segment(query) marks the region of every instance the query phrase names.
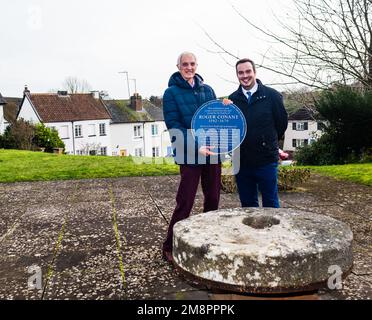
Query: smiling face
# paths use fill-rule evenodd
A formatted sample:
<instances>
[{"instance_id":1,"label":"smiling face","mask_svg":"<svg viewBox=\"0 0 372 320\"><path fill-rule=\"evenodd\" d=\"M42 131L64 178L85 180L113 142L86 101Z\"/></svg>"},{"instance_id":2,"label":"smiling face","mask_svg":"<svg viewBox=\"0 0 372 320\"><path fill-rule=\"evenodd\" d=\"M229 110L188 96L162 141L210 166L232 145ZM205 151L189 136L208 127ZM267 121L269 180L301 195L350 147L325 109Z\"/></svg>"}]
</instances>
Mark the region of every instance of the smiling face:
<instances>
[{"instance_id":1,"label":"smiling face","mask_svg":"<svg viewBox=\"0 0 372 320\"><path fill-rule=\"evenodd\" d=\"M183 78L191 84L192 84L194 76L195 76L197 66L196 57L192 54L186 54L182 55L178 65L177 66Z\"/></svg>"},{"instance_id":2,"label":"smiling face","mask_svg":"<svg viewBox=\"0 0 372 320\"><path fill-rule=\"evenodd\" d=\"M240 83L244 89L249 90L255 85L256 81L256 73L252 64L252 63L248 62L244 62L237 65L236 68L237 76Z\"/></svg>"}]
</instances>

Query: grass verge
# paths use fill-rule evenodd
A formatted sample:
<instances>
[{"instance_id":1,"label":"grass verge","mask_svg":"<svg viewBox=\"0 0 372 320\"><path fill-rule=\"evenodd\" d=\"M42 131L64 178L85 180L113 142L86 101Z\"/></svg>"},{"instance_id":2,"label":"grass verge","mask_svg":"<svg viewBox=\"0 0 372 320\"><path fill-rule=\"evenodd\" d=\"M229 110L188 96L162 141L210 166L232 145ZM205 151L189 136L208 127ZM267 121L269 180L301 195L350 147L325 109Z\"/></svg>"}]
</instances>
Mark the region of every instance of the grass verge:
<instances>
[{"instance_id":1,"label":"grass verge","mask_svg":"<svg viewBox=\"0 0 372 320\"><path fill-rule=\"evenodd\" d=\"M152 158L118 157L88 156L80 156L60 155L48 153L16 150L8 150L0 149L0 182L40 181L57 180L83 179L102 178L108 178L130 176L156 176L178 174L179 170L178 165L175 165L172 158Z\"/></svg>"},{"instance_id":2,"label":"grass verge","mask_svg":"<svg viewBox=\"0 0 372 320\"><path fill-rule=\"evenodd\" d=\"M308 166L309 169L320 174L333 177L338 179L350 181L369 186L372 186L372 163L364 163L362 164L349 164L341 165L319 166Z\"/></svg>"}]
</instances>

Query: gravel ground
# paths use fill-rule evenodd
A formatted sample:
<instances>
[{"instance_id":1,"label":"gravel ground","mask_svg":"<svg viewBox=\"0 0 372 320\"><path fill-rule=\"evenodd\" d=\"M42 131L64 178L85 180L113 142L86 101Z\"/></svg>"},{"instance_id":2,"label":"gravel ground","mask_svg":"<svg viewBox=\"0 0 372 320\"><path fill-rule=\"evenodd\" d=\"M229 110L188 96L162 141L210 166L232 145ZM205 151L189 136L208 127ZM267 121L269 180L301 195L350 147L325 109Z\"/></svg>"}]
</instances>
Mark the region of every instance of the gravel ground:
<instances>
[{"instance_id":1,"label":"gravel ground","mask_svg":"<svg viewBox=\"0 0 372 320\"><path fill-rule=\"evenodd\" d=\"M205 299L258 299L248 295L241 295L209 289L200 284L187 281L161 258L161 246L169 220L175 205L175 196L178 184L178 176L148 177L0 184L0 299ZM316 293L306 294L295 299L372 299L372 188L347 182L343 182L313 174L310 180L297 191L280 194L281 206L301 209L333 217L349 224L354 234L354 266L352 272L343 282L341 290L321 290ZM239 207L237 194L223 194L221 196L221 208ZM192 214L201 213L203 198L199 190ZM285 300L292 297L279 297Z\"/></svg>"}]
</instances>

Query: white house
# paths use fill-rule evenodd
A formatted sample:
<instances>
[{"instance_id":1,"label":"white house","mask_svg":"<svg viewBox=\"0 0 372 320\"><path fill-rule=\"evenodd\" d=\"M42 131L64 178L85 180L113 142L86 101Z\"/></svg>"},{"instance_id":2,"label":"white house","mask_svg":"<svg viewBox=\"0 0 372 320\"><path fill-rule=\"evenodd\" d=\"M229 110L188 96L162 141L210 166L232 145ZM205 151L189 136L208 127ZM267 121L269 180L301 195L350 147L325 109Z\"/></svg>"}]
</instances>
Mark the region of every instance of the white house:
<instances>
[{"instance_id":1,"label":"white house","mask_svg":"<svg viewBox=\"0 0 372 320\"><path fill-rule=\"evenodd\" d=\"M304 107L291 114L288 118L288 127L285 133L285 136L283 150L293 152L299 147L310 144L314 141L318 139L322 134L322 130L324 127L325 121L317 120L315 116L315 112L311 109L306 107Z\"/></svg>"},{"instance_id":2,"label":"white house","mask_svg":"<svg viewBox=\"0 0 372 320\"><path fill-rule=\"evenodd\" d=\"M4 112L3 106L7 103L6 102L0 92L0 134L3 134L5 129L5 125Z\"/></svg>"},{"instance_id":3,"label":"white house","mask_svg":"<svg viewBox=\"0 0 372 320\"><path fill-rule=\"evenodd\" d=\"M129 156L162 157L169 156L172 151L169 135L164 121L162 108L155 106L148 101L143 99L136 93L131 97L131 101L129 105L124 100L115 100L105 101L107 108L111 115L111 139L112 155L117 156Z\"/></svg>"},{"instance_id":4,"label":"white house","mask_svg":"<svg viewBox=\"0 0 372 320\"><path fill-rule=\"evenodd\" d=\"M93 94L69 94L65 91L59 91L58 93L40 94L30 93L26 86L18 114L17 119L22 118L33 123L43 123L48 127L56 129L65 144L65 150L66 154L83 155L93 154L106 155L111 155L111 134L110 125L111 117L105 105L101 99Z\"/></svg>"}]
</instances>

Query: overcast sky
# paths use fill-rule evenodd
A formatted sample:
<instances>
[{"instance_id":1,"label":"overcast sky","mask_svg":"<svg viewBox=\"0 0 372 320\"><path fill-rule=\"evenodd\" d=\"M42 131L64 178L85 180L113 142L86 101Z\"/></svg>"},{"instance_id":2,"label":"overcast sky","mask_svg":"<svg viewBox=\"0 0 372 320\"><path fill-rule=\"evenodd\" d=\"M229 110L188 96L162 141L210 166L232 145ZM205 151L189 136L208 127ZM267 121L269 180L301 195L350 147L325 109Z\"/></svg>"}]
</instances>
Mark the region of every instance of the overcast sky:
<instances>
[{"instance_id":1,"label":"overcast sky","mask_svg":"<svg viewBox=\"0 0 372 320\"><path fill-rule=\"evenodd\" d=\"M280 3L276 0L187 0L63 0L0 0L0 91L3 96L22 96L24 85L28 85L31 92L47 92L52 89L61 89L65 77L72 76L87 80L94 90L106 90L112 98L128 98L126 77L118 71L129 71L129 78L135 78L137 82L137 91L144 97L163 94L171 74L176 71L176 59L180 52L191 51L197 55L199 64L198 71L207 83L214 88L218 96L228 95L238 86L223 79L236 81L234 70L216 54L211 53L206 49L215 50L213 44L206 36L200 26L209 32L214 38L240 57L251 57L257 60L270 46L262 41L233 10L232 4L248 18L260 24L274 27L272 13L280 11ZM276 81L275 76L258 69L258 77L266 83ZM134 81L130 81L131 91L134 92Z\"/></svg>"}]
</instances>

